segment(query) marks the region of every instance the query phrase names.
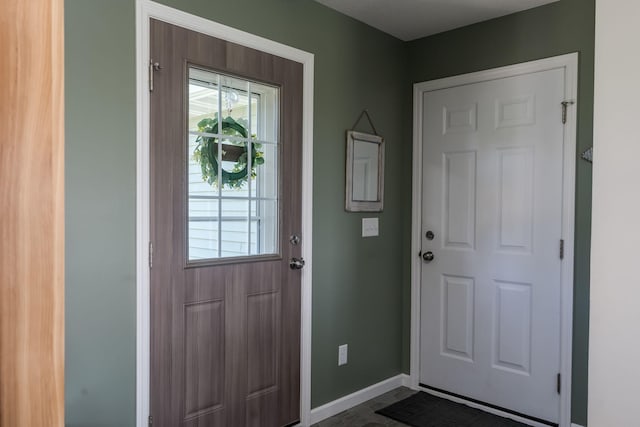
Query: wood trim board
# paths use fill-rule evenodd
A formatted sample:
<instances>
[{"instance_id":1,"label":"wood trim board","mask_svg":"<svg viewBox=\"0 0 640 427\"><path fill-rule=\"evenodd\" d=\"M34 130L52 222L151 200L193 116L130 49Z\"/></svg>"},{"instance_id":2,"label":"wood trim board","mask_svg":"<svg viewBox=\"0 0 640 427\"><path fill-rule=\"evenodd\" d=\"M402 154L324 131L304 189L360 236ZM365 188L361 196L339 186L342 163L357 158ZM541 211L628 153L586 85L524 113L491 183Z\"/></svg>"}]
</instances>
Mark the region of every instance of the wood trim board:
<instances>
[{"instance_id":1,"label":"wood trim board","mask_svg":"<svg viewBox=\"0 0 640 427\"><path fill-rule=\"evenodd\" d=\"M63 0L35 0L27 1L1 0L2 24L0 75L0 121L3 131L3 140L0 146L0 199L2 210L0 217L0 385L0 426L64 426L64 89Z\"/></svg>"}]
</instances>

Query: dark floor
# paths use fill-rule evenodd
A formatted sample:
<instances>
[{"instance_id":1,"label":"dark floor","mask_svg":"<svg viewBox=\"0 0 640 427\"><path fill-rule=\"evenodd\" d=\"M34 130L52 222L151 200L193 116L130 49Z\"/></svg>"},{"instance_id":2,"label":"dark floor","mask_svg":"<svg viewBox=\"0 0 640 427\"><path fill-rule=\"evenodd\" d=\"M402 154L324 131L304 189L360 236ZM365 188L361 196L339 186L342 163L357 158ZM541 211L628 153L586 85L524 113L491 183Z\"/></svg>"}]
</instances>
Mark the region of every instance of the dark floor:
<instances>
[{"instance_id":1,"label":"dark floor","mask_svg":"<svg viewBox=\"0 0 640 427\"><path fill-rule=\"evenodd\" d=\"M405 387L400 387L380 396L325 420L313 425L312 427L406 427L407 425L393 420L389 418L376 414L375 411L408 397L417 392Z\"/></svg>"}]
</instances>

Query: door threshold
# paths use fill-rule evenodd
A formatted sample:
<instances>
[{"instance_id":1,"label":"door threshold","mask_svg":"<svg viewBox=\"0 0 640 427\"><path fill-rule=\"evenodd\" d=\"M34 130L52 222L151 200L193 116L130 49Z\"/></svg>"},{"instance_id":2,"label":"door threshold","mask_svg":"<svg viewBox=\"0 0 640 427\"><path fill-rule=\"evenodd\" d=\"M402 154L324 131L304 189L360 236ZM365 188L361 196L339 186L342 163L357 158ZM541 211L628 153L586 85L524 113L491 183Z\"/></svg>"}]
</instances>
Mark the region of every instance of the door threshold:
<instances>
[{"instance_id":1,"label":"door threshold","mask_svg":"<svg viewBox=\"0 0 640 427\"><path fill-rule=\"evenodd\" d=\"M419 383L419 387L423 391L436 396L459 403L497 415L530 425L534 427L544 427L549 426L554 427L558 427L559 423L554 423L546 420L534 417L515 411L468 397L427 385L423 383Z\"/></svg>"}]
</instances>

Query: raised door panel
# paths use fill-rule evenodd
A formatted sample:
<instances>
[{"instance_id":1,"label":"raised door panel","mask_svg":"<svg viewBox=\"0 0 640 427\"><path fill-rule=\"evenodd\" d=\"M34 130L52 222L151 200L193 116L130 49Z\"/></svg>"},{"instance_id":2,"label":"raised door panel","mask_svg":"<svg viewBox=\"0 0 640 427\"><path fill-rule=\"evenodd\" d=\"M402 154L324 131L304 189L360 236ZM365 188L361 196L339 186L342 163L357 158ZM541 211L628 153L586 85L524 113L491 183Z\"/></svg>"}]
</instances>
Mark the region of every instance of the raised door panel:
<instances>
[{"instance_id":1,"label":"raised door panel","mask_svg":"<svg viewBox=\"0 0 640 427\"><path fill-rule=\"evenodd\" d=\"M501 149L497 150L498 166L498 213L499 217L498 230L498 250L525 253L532 253L532 246L534 229L533 216L534 203L533 196L534 172L534 150L531 146L526 148L517 148Z\"/></svg>"},{"instance_id":2,"label":"raised door panel","mask_svg":"<svg viewBox=\"0 0 640 427\"><path fill-rule=\"evenodd\" d=\"M463 106L443 106L443 135L461 133L467 133L477 131L477 104L475 103Z\"/></svg>"},{"instance_id":3,"label":"raised door panel","mask_svg":"<svg viewBox=\"0 0 640 427\"><path fill-rule=\"evenodd\" d=\"M444 275L442 279L442 302L441 306L442 326L442 355L462 359L473 363L474 325L474 282L473 278Z\"/></svg>"},{"instance_id":4,"label":"raised door panel","mask_svg":"<svg viewBox=\"0 0 640 427\"><path fill-rule=\"evenodd\" d=\"M280 293L276 291L248 295L247 300L247 386L248 398L274 390L278 384L279 332L279 319Z\"/></svg>"},{"instance_id":5,"label":"raised door panel","mask_svg":"<svg viewBox=\"0 0 640 427\"><path fill-rule=\"evenodd\" d=\"M443 228L444 234L443 243L444 247L450 249L471 250L475 248L476 216L476 153L472 151L464 152L448 152L443 154L443 214Z\"/></svg>"},{"instance_id":6,"label":"raised door panel","mask_svg":"<svg viewBox=\"0 0 640 427\"><path fill-rule=\"evenodd\" d=\"M225 306L223 301L217 300L186 304L184 308L184 335L185 339L184 366L185 391L184 395L185 421L193 419L221 409L224 404L225 352L224 332L225 328Z\"/></svg>"},{"instance_id":7,"label":"raised door panel","mask_svg":"<svg viewBox=\"0 0 640 427\"><path fill-rule=\"evenodd\" d=\"M526 375L530 375L531 341L531 310L532 298L531 285L526 283L519 283L496 281L495 286L496 298L495 302L494 331L494 368L505 369Z\"/></svg>"},{"instance_id":8,"label":"raised door panel","mask_svg":"<svg viewBox=\"0 0 640 427\"><path fill-rule=\"evenodd\" d=\"M495 104L495 129L501 128L525 126L535 124L535 96L532 94L517 97L503 98L496 99Z\"/></svg>"}]
</instances>

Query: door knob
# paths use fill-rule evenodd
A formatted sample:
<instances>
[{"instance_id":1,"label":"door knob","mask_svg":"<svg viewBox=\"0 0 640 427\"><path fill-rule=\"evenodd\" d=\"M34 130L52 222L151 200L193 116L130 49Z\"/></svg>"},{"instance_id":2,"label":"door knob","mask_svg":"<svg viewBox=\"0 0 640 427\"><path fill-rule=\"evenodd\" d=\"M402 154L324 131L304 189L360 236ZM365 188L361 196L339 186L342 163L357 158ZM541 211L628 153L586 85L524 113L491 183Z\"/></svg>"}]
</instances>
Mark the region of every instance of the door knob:
<instances>
[{"instance_id":1,"label":"door knob","mask_svg":"<svg viewBox=\"0 0 640 427\"><path fill-rule=\"evenodd\" d=\"M428 252L424 252L422 255L423 260L427 262L430 262L434 260L434 255L432 251L426 251Z\"/></svg>"},{"instance_id":2,"label":"door knob","mask_svg":"<svg viewBox=\"0 0 640 427\"><path fill-rule=\"evenodd\" d=\"M305 264L305 262L303 258L296 258L294 257L290 259L289 265L292 270L299 270L303 268Z\"/></svg>"}]
</instances>

